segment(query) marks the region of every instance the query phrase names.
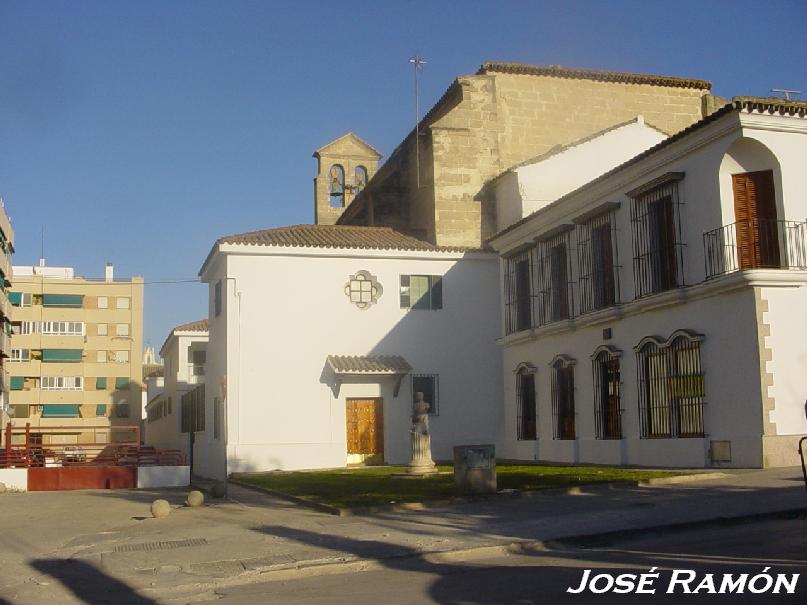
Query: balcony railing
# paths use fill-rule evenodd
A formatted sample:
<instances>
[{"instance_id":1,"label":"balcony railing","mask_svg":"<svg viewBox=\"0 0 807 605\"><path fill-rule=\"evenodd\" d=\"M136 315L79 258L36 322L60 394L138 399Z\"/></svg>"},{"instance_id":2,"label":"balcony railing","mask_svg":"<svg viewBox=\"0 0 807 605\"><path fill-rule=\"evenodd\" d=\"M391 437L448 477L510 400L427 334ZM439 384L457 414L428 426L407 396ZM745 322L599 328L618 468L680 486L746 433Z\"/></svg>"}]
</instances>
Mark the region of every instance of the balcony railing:
<instances>
[{"instance_id":1,"label":"balcony railing","mask_svg":"<svg viewBox=\"0 0 807 605\"><path fill-rule=\"evenodd\" d=\"M730 224L704 233L703 238L706 275L707 279L733 272L751 269L781 269L790 270L807 269L807 222L753 219Z\"/></svg>"}]
</instances>

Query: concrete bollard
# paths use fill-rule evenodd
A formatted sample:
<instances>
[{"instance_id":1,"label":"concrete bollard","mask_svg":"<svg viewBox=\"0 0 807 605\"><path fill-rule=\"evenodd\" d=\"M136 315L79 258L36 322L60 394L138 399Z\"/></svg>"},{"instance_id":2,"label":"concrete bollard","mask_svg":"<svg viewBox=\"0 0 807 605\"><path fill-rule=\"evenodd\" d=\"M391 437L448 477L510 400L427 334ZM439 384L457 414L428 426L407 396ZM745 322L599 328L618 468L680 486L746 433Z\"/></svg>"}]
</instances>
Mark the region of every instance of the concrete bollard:
<instances>
[{"instance_id":1,"label":"concrete bollard","mask_svg":"<svg viewBox=\"0 0 807 605\"><path fill-rule=\"evenodd\" d=\"M204 501L204 496L201 491L193 490L188 495L186 502L189 507L199 507L203 505Z\"/></svg>"},{"instance_id":2,"label":"concrete bollard","mask_svg":"<svg viewBox=\"0 0 807 605\"><path fill-rule=\"evenodd\" d=\"M0 482L0 494L5 493L7 489L6 485L4 483Z\"/></svg>"},{"instance_id":3,"label":"concrete bollard","mask_svg":"<svg viewBox=\"0 0 807 605\"><path fill-rule=\"evenodd\" d=\"M171 508L169 502L163 499L156 499L151 505L151 513L154 518L160 518L168 516L171 511Z\"/></svg>"}]
</instances>

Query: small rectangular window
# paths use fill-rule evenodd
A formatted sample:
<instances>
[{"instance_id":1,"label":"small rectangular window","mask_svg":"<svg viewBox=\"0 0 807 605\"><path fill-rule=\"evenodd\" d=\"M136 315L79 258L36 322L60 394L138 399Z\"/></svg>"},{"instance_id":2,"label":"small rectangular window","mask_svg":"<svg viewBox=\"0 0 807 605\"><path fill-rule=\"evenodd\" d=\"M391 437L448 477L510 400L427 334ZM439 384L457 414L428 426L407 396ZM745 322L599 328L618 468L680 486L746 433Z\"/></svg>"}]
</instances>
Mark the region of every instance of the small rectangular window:
<instances>
[{"instance_id":1,"label":"small rectangular window","mask_svg":"<svg viewBox=\"0 0 807 605\"><path fill-rule=\"evenodd\" d=\"M437 275L400 275L400 308L435 310L443 309L442 277Z\"/></svg>"},{"instance_id":2,"label":"small rectangular window","mask_svg":"<svg viewBox=\"0 0 807 605\"><path fill-rule=\"evenodd\" d=\"M430 405L428 413L435 416L439 415L439 384L438 375L434 374L417 374L412 376L412 388L413 406L416 400L418 392L423 393L423 400Z\"/></svg>"},{"instance_id":3,"label":"small rectangular window","mask_svg":"<svg viewBox=\"0 0 807 605\"><path fill-rule=\"evenodd\" d=\"M108 297L104 296L101 296L97 297L97 308L102 309L107 309L108 307Z\"/></svg>"},{"instance_id":4,"label":"small rectangular window","mask_svg":"<svg viewBox=\"0 0 807 605\"><path fill-rule=\"evenodd\" d=\"M574 440L576 436L575 423L574 378L574 367L573 362L563 359L555 362L552 367L552 404L554 420L554 438L560 440Z\"/></svg>"},{"instance_id":5,"label":"small rectangular window","mask_svg":"<svg viewBox=\"0 0 807 605\"><path fill-rule=\"evenodd\" d=\"M103 350L100 350L96 351L96 362L99 363L104 363L108 361L107 351Z\"/></svg>"},{"instance_id":6,"label":"small rectangular window","mask_svg":"<svg viewBox=\"0 0 807 605\"><path fill-rule=\"evenodd\" d=\"M30 361L30 349L11 349L11 354L10 361L16 361L23 362Z\"/></svg>"},{"instance_id":7,"label":"small rectangular window","mask_svg":"<svg viewBox=\"0 0 807 605\"><path fill-rule=\"evenodd\" d=\"M107 336L108 334L108 325L105 323L101 323L97 324L97 335L102 336Z\"/></svg>"},{"instance_id":8,"label":"small rectangular window","mask_svg":"<svg viewBox=\"0 0 807 605\"><path fill-rule=\"evenodd\" d=\"M523 371L516 374L517 402L518 407L517 414L517 440L537 440L537 414L535 380L535 375L534 371Z\"/></svg>"},{"instance_id":9,"label":"small rectangular window","mask_svg":"<svg viewBox=\"0 0 807 605\"><path fill-rule=\"evenodd\" d=\"M115 352L115 361L118 363L129 363L129 350L120 350Z\"/></svg>"},{"instance_id":10,"label":"small rectangular window","mask_svg":"<svg viewBox=\"0 0 807 605\"><path fill-rule=\"evenodd\" d=\"M117 297L116 302L116 308L119 309L129 309L130 307L130 299L126 297Z\"/></svg>"},{"instance_id":11,"label":"small rectangular window","mask_svg":"<svg viewBox=\"0 0 807 605\"><path fill-rule=\"evenodd\" d=\"M128 336L129 334L129 324L116 324L116 335L119 336Z\"/></svg>"},{"instance_id":12,"label":"small rectangular window","mask_svg":"<svg viewBox=\"0 0 807 605\"><path fill-rule=\"evenodd\" d=\"M215 283L214 289L214 316L217 317L221 314L222 306L222 281L220 280Z\"/></svg>"}]
</instances>

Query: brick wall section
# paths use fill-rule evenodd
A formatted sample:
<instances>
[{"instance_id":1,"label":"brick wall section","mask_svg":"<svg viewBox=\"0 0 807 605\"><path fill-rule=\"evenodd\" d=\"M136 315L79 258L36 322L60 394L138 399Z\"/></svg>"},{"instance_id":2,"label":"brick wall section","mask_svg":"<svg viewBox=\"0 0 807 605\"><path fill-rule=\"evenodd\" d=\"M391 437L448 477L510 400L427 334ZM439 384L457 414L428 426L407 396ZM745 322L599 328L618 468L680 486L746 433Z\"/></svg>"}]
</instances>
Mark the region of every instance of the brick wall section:
<instances>
[{"instance_id":1,"label":"brick wall section","mask_svg":"<svg viewBox=\"0 0 807 605\"><path fill-rule=\"evenodd\" d=\"M461 96L450 95L448 110L442 109L421 128L421 188L414 187L414 151L413 136L406 141L383 169L389 182L395 181L406 188L407 223L412 230L424 233L428 240L440 245L478 246L497 230L493 203L476 199L485 182L513 165L548 151L557 145L568 144L642 114L649 124L671 135L699 120L708 109L705 89L603 81L552 76L498 73L458 77L457 83ZM388 215L394 209L374 213L375 224L401 225L401 220ZM386 196L381 182L372 194L377 203Z\"/></svg>"}]
</instances>

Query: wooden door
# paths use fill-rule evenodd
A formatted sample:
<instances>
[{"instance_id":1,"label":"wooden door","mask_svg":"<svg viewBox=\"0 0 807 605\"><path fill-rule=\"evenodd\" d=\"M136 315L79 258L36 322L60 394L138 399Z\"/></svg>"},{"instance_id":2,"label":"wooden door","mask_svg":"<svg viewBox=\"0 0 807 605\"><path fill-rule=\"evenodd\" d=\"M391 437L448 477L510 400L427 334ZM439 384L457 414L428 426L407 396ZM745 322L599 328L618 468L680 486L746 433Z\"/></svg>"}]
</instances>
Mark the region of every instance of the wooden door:
<instances>
[{"instance_id":1,"label":"wooden door","mask_svg":"<svg viewBox=\"0 0 807 605\"><path fill-rule=\"evenodd\" d=\"M763 267L776 268L780 267L780 254L773 174L771 170L732 175L736 228L737 261L740 269L750 269Z\"/></svg>"},{"instance_id":2,"label":"wooden door","mask_svg":"<svg viewBox=\"0 0 807 605\"><path fill-rule=\"evenodd\" d=\"M369 398L365 399L347 399L346 406L347 441L347 453L369 455L379 454L383 455L384 451L383 433L384 429L383 420L383 400L379 398Z\"/></svg>"}]
</instances>

